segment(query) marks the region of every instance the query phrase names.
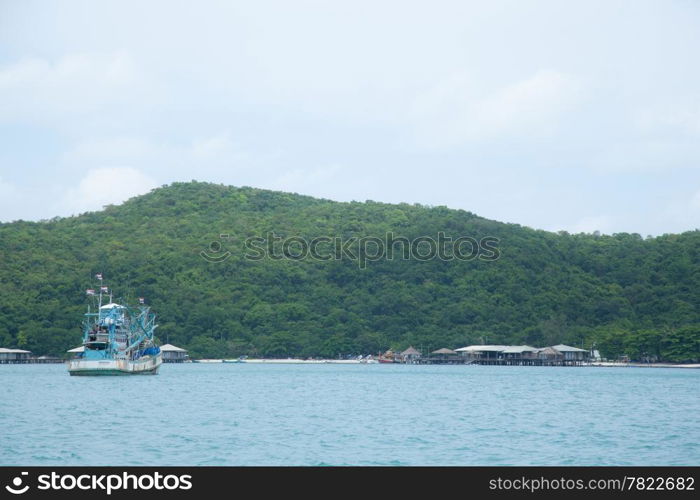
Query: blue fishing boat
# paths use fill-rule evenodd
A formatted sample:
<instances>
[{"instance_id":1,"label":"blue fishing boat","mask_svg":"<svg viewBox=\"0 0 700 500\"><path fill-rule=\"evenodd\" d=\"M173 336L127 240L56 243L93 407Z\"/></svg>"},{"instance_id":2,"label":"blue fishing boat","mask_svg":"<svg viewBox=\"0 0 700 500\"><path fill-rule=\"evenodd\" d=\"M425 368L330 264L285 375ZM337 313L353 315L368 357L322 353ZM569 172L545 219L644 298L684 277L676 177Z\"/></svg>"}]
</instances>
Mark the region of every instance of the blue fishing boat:
<instances>
[{"instance_id":1,"label":"blue fishing boat","mask_svg":"<svg viewBox=\"0 0 700 500\"><path fill-rule=\"evenodd\" d=\"M162 362L160 348L155 345L154 332L156 328L155 315L145 303L144 298L139 298L139 307L133 307L113 302L110 288L102 285L102 275L97 273L96 277L100 281L99 294L93 289L87 289L87 295L97 299L97 312L92 312L89 304L83 325L83 350L67 363L70 375L113 375L156 374ZM109 303L103 304L103 297L109 297Z\"/></svg>"}]
</instances>

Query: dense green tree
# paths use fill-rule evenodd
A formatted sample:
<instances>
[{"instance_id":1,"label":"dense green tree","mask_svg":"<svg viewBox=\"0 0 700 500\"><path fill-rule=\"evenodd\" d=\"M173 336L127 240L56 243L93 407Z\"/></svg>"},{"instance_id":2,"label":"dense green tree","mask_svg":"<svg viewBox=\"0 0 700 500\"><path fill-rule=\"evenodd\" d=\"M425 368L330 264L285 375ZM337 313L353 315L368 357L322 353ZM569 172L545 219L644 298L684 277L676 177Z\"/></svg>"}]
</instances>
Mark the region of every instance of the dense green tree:
<instances>
[{"instance_id":1,"label":"dense green tree","mask_svg":"<svg viewBox=\"0 0 700 500\"><path fill-rule=\"evenodd\" d=\"M39 222L18 221L0 224L0 346L27 348L38 354L61 355L79 343L81 315L88 304L83 290L96 286L94 274L102 271L117 300L131 302L143 295L158 315L158 339L188 348L194 357L277 356L336 356L373 353L412 345L425 350L479 343L524 343L539 346L561 343L599 349L608 359L626 355L639 360L698 361L700 322L700 230L649 238L623 233L613 235L553 233L484 219L466 211L418 205L365 202L340 203L293 194L192 182L173 184L97 212ZM499 259L489 261L480 250L472 259L403 258L403 239L438 238L438 232L451 239L496 237ZM299 239L327 238L316 247L330 257L337 250L328 237L356 241L349 253L362 255L357 245L364 238L384 238L393 235L393 258L370 259L363 263L345 254L342 259L294 258L304 248ZM265 256L267 244L257 259L248 258L247 238L265 238L274 234L277 256ZM298 238L284 257L282 238ZM373 247L367 245L365 257L372 256Z\"/></svg>"}]
</instances>

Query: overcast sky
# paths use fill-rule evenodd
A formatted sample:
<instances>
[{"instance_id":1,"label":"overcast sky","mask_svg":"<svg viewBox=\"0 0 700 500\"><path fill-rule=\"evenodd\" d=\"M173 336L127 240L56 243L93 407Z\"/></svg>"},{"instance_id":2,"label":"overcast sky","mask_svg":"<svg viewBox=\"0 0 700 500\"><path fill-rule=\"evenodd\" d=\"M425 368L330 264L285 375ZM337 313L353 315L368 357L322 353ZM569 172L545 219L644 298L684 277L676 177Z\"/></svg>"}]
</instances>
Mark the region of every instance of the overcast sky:
<instances>
[{"instance_id":1,"label":"overcast sky","mask_svg":"<svg viewBox=\"0 0 700 500\"><path fill-rule=\"evenodd\" d=\"M419 203L465 209L489 218L553 231L658 234L700 228L700 2L696 1L402 1L186 1L44 2L0 0L0 220L39 219L93 210L174 181L199 180L296 192L330 199Z\"/></svg>"}]
</instances>

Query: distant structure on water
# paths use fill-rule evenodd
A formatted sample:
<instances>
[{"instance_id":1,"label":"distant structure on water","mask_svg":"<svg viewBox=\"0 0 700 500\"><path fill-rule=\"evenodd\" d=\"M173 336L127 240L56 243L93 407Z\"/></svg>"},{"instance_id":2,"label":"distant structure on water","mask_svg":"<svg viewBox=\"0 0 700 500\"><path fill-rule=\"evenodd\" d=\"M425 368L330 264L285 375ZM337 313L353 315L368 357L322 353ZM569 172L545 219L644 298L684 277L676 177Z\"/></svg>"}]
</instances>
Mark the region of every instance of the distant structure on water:
<instances>
[{"instance_id":1,"label":"distant structure on water","mask_svg":"<svg viewBox=\"0 0 700 500\"><path fill-rule=\"evenodd\" d=\"M455 351L447 348L442 348L432 352L430 355L425 361L428 364L461 364L462 362L461 355Z\"/></svg>"},{"instance_id":2,"label":"distant structure on water","mask_svg":"<svg viewBox=\"0 0 700 500\"><path fill-rule=\"evenodd\" d=\"M186 361L189 357L186 350L182 348L175 346L171 344L166 344L159 347L162 354L162 358L163 362L170 363L181 363Z\"/></svg>"},{"instance_id":3,"label":"distant structure on water","mask_svg":"<svg viewBox=\"0 0 700 500\"><path fill-rule=\"evenodd\" d=\"M0 364L38 364L61 363L65 360L62 359L46 355L38 356L33 356L31 351L19 349L5 348L0 348Z\"/></svg>"},{"instance_id":4,"label":"distant structure on water","mask_svg":"<svg viewBox=\"0 0 700 500\"><path fill-rule=\"evenodd\" d=\"M514 346L510 345L472 345L454 350L461 354L465 362L484 365L548 366L578 366L588 360L590 354L587 350L561 344L542 348L537 348L525 345Z\"/></svg>"},{"instance_id":5,"label":"distant structure on water","mask_svg":"<svg viewBox=\"0 0 700 500\"><path fill-rule=\"evenodd\" d=\"M389 362L411 364L469 364L492 365L543 366L578 366L589 360L590 354L587 350L560 344L542 348L537 348L525 345L472 345L452 350L447 348L443 348L433 351L428 355L424 356L412 346L397 355L387 352L382 357Z\"/></svg>"},{"instance_id":6,"label":"distant structure on water","mask_svg":"<svg viewBox=\"0 0 700 500\"><path fill-rule=\"evenodd\" d=\"M398 362L401 362L409 364L414 364L418 363L422 356L421 352L417 350L412 346L411 346L399 354L399 358Z\"/></svg>"},{"instance_id":7,"label":"distant structure on water","mask_svg":"<svg viewBox=\"0 0 700 500\"><path fill-rule=\"evenodd\" d=\"M31 356L32 352L27 350L4 348L0 348L0 364L30 363L32 359Z\"/></svg>"}]
</instances>

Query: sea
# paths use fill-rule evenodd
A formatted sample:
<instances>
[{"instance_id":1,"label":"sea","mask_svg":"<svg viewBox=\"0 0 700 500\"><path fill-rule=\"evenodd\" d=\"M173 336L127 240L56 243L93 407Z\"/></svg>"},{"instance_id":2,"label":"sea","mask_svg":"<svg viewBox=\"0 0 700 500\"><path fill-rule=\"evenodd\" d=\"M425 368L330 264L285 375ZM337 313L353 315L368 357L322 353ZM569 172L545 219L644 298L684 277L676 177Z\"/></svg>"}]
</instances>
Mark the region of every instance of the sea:
<instances>
[{"instance_id":1,"label":"sea","mask_svg":"<svg viewBox=\"0 0 700 500\"><path fill-rule=\"evenodd\" d=\"M167 465L435 466L466 465L700 465L700 370L648 368L387 365L195 364L164 364L157 376L93 377L70 377L64 365L0 365L0 430L0 465L110 465L114 466Z\"/></svg>"}]
</instances>

